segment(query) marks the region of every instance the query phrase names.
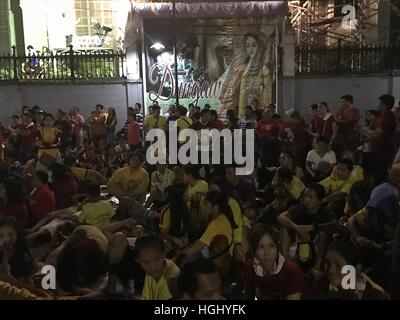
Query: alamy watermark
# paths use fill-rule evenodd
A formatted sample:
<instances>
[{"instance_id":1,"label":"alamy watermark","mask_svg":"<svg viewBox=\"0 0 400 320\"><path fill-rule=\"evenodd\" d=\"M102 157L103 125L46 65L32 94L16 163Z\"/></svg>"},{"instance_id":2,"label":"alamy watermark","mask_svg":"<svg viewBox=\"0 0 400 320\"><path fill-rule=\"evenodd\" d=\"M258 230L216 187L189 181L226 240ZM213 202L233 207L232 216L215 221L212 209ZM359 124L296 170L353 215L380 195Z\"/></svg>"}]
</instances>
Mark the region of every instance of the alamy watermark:
<instances>
[{"instance_id":1,"label":"alamy watermark","mask_svg":"<svg viewBox=\"0 0 400 320\"><path fill-rule=\"evenodd\" d=\"M152 129L147 132L146 137L146 141L153 143L147 148L146 155L146 159L148 163L154 165L158 163L161 164L180 164L184 165L191 164L236 164L237 166L235 170L237 175L248 175L252 173L254 169L254 143L255 137L253 129L236 129L232 131L228 129L224 129L220 131L216 129L203 129L198 131L191 129L185 129L179 132L179 136L177 130L176 121L169 122L168 139L168 162L167 159L167 138L165 132L160 129ZM221 141L223 138L223 157L221 151ZM187 141L184 143L178 147L178 141ZM246 150L243 156L243 149Z\"/></svg>"},{"instance_id":2,"label":"alamy watermark","mask_svg":"<svg viewBox=\"0 0 400 320\"><path fill-rule=\"evenodd\" d=\"M356 8L352 5L346 5L342 7L342 14L344 14L344 16L342 19L342 28L346 30L355 30L357 26L356 13Z\"/></svg>"}]
</instances>

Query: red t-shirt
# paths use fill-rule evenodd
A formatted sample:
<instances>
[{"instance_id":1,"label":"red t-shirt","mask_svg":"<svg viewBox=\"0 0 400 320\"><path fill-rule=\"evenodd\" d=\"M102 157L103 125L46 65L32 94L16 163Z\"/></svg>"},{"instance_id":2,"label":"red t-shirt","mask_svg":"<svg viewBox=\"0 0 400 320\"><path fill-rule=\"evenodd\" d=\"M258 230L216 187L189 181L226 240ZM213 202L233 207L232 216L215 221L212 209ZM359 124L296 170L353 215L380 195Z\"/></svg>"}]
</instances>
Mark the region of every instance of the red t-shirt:
<instances>
[{"instance_id":1,"label":"red t-shirt","mask_svg":"<svg viewBox=\"0 0 400 320\"><path fill-rule=\"evenodd\" d=\"M278 136L280 128L278 122L272 119L263 119L257 123L256 130L261 139L271 139Z\"/></svg>"},{"instance_id":2,"label":"red t-shirt","mask_svg":"<svg viewBox=\"0 0 400 320\"><path fill-rule=\"evenodd\" d=\"M10 203L6 205L2 204L0 204L0 214L2 215L15 217L21 224L24 228L29 228L29 214L28 209L26 205L22 203L14 202L15 203Z\"/></svg>"},{"instance_id":3,"label":"red t-shirt","mask_svg":"<svg viewBox=\"0 0 400 320\"><path fill-rule=\"evenodd\" d=\"M377 119L376 124L377 128L382 129L383 133L378 139L374 139L372 146L375 151L382 152L393 152L392 148L393 143L392 139L397 127L396 116L389 110L387 110L382 112L379 118Z\"/></svg>"},{"instance_id":4,"label":"red t-shirt","mask_svg":"<svg viewBox=\"0 0 400 320\"><path fill-rule=\"evenodd\" d=\"M128 122L127 125L128 145L137 145L139 144L141 140L140 133L140 125L136 122Z\"/></svg>"},{"instance_id":5,"label":"red t-shirt","mask_svg":"<svg viewBox=\"0 0 400 320\"><path fill-rule=\"evenodd\" d=\"M349 132L350 131L354 130L355 125L358 123L361 117L360 112L357 108L352 107L346 108L341 108L337 113L337 120L343 120L350 121L344 124L342 123L337 123L339 128L339 132L338 133L343 135Z\"/></svg>"},{"instance_id":6,"label":"red t-shirt","mask_svg":"<svg viewBox=\"0 0 400 320\"><path fill-rule=\"evenodd\" d=\"M331 138L333 133L333 123L335 122L335 118L331 115L328 119L324 120L323 118L319 117L315 117L312 122L312 132L318 134L318 137L322 137L330 141Z\"/></svg>"},{"instance_id":7,"label":"red t-shirt","mask_svg":"<svg viewBox=\"0 0 400 320\"><path fill-rule=\"evenodd\" d=\"M23 147L27 147L29 148L33 147L36 143L37 138L38 134L37 129L34 123L32 121L32 123L28 125L22 124L20 127L21 129L29 131L29 134L25 136L23 135L21 135L21 144Z\"/></svg>"},{"instance_id":8,"label":"red t-shirt","mask_svg":"<svg viewBox=\"0 0 400 320\"><path fill-rule=\"evenodd\" d=\"M214 127L219 130L221 130L225 127L224 126L221 120L217 119L214 121Z\"/></svg>"},{"instance_id":9,"label":"red t-shirt","mask_svg":"<svg viewBox=\"0 0 400 320\"><path fill-rule=\"evenodd\" d=\"M304 277L302 272L298 265L293 261L283 258L285 259L281 268L280 271L275 274L264 276L257 275L254 268L254 263L252 258L246 263L243 269L243 278L246 285L254 288L258 299L263 299L284 300L289 295L297 293L302 293L304 288Z\"/></svg>"},{"instance_id":10,"label":"red t-shirt","mask_svg":"<svg viewBox=\"0 0 400 320\"><path fill-rule=\"evenodd\" d=\"M79 193L79 187L76 181L71 177L63 181L59 181L55 182L52 183L52 188L54 192L55 196L56 204L56 209L64 209L70 207L74 205L73 198L73 196Z\"/></svg>"},{"instance_id":11,"label":"red t-shirt","mask_svg":"<svg viewBox=\"0 0 400 320\"><path fill-rule=\"evenodd\" d=\"M49 189L48 184L34 190L31 195L31 199L36 203L30 207L31 215L31 225L35 225L38 222L45 216L49 213L53 212L56 208L56 204L54 192Z\"/></svg>"}]
</instances>

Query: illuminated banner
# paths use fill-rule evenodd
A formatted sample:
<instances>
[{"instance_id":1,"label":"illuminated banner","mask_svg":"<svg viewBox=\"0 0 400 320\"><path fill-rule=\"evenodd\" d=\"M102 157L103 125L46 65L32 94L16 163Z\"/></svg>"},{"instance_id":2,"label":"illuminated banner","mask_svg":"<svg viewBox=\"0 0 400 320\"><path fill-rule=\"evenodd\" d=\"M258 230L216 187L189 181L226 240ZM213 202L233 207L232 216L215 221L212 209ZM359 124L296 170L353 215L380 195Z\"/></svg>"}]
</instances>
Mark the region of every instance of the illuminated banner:
<instances>
[{"instance_id":1,"label":"illuminated banner","mask_svg":"<svg viewBox=\"0 0 400 320\"><path fill-rule=\"evenodd\" d=\"M273 81L273 76L275 72L275 23L267 24L258 18L240 19L214 19L178 19L177 26L177 42L176 46L178 77L178 95L180 104L186 106L190 103L203 107L207 103L220 112L230 109L236 110L238 116L242 118L246 106L250 104L254 99L258 99L260 105L267 105L273 101L272 93ZM152 101L158 101L163 110L176 102L173 29L170 19L146 19L144 23L146 58L146 105L151 105Z\"/></svg>"}]
</instances>

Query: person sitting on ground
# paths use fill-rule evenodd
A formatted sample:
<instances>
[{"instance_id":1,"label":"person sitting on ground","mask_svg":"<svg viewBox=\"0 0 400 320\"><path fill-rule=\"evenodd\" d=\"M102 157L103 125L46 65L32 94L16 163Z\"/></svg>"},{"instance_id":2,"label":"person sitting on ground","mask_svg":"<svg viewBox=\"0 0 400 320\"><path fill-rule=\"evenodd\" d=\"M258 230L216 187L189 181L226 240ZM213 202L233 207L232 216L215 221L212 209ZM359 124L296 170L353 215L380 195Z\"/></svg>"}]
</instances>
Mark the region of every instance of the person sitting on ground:
<instances>
[{"instance_id":1,"label":"person sitting on ground","mask_svg":"<svg viewBox=\"0 0 400 320\"><path fill-rule=\"evenodd\" d=\"M153 204L155 208L160 208L160 206L164 205L167 199L168 195L168 187L172 186L174 182L175 178L175 174L172 170L168 169L167 164L163 164L157 163L156 165L156 169L151 175L151 187L150 194L146 201L145 207L149 207Z\"/></svg>"},{"instance_id":2,"label":"person sitting on ground","mask_svg":"<svg viewBox=\"0 0 400 320\"><path fill-rule=\"evenodd\" d=\"M300 300L301 298L304 286L304 279L302 271L296 263L284 257L279 251L279 232L270 227L254 226L250 235L249 240L252 251L252 256L246 264L243 270L243 278L245 290L245 295L248 300L253 300L256 298L259 300Z\"/></svg>"},{"instance_id":3,"label":"person sitting on ground","mask_svg":"<svg viewBox=\"0 0 400 320\"><path fill-rule=\"evenodd\" d=\"M166 259L166 255L165 246L163 241L158 235L149 234L141 237L136 240L134 252L135 254L135 259L142 267L146 273L142 295L142 300L169 300L177 295L177 280L180 270L173 261Z\"/></svg>"},{"instance_id":4,"label":"person sitting on ground","mask_svg":"<svg viewBox=\"0 0 400 320\"><path fill-rule=\"evenodd\" d=\"M348 239L340 237L333 240L327 251L324 261L324 274L315 284L312 290L312 296L318 299L326 297L331 299L338 296L346 290L345 295L341 296L353 300L386 300L390 299L389 295L378 285L369 278L366 274L362 272L362 264L361 247ZM350 265L354 267L356 272L355 289L346 289L342 286L345 275L343 272L343 268Z\"/></svg>"},{"instance_id":5,"label":"person sitting on ground","mask_svg":"<svg viewBox=\"0 0 400 320\"><path fill-rule=\"evenodd\" d=\"M30 286L34 288L32 276L38 270L25 239L24 231L21 224L13 217L5 216L0 218L0 263L7 263L9 268L9 276L21 283ZM0 274L6 270L0 268ZM2 268L5 265L1 264ZM3 280L0 276L0 280Z\"/></svg>"},{"instance_id":6,"label":"person sitting on ground","mask_svg":"<svg viewBox=\"0 0 400 320\"><path fill-rule=\"evenodd\" d=\"M185 300L223 300L221 293L221 280L217 268L212 260L201 257L197 257L187 262L181 267L181 272L178 278L178 290L180 299Z\"/></svg>"},{"instance_id":7,"label":"person sitting on ground","mask_svg":"<svg viewBox=\"0 0 400 320\"><path fill-rule=\"evenodd\" d=\"M107 285L107 271L108 267L107 256L108 239L99 229L92 225L82 225L77 227L69 237L46 258L46 265L51 265L57 269L57 291L59 295L71 294L79 296L80 299L99 299L105 297Z\"/></svg>"},{"instance_id":8,"label":"person sitting on ground","mask_svg":"<svg viewBox=\"0 0 400 320\"><path fill-rule=\"evenodd\" d=\"M122 197L126 196L131 197L135 199L140 203L144 203L145 196L149 183L149 176L147 171L141 167L143 160L143 156L137 152L129 155L129 165L115 172L111 178L108 182L108 186L109 192L117 197Z\"/></svg>"},{"instance_id":9,"label":"person sitting on ground","mask_svg":"<svg viewBox=\"0 0 400 320\"><path fill-rule=\"evenodd\" d=\"M210 191L219 192L228 195L228 204L231 209L235 223L238 227L233 230L234 256L236 260L244 262L245 256L246 251L247 253L247 247L243 245L246 239L246 235L243 228L245 223L248 225L247 217L242 215L242 211L239 204L233 197L229 196L229 185L225 179L221 177L211 180L210 187ZM199 208L202 208L204 203L203 198ZM207 216L208 219L208 213Z\"/></svg>"},{"instance_id":10,"label":"person sitting on ground","mask_svg":"<svg viewBox=\"0 0 400 320\"><path fill-rule=\"evenodd\" d=\"M236 175L235 171L236 167L229 164L225 166L225 180L229 183L231 190L231 196L238 201L239 204L242 208L247 206L248 204L252 204L255 198L254 193L255 195L255 190L254 186L242 177Z\"/></svg>"},{"instance_id":11,"label":"person sitting on ground","mask_svg":"<svg viewBox=\"0 0 400 320\"><path fill-rule=\"evenodd\" d=\"M304 257L300 256L300 262L307 262L307 266L304 266L304 269L315 266L319 270L323 253L325 252L329 237L336 229L336 221L330 212L325 207L320 207L325 195L325 191L323 187L315 182L306 187L302 195L301 204L292 207L287 211L279 215L277 219L281 227L281 245L283 255L288 258L291 244L291 238L290 231L294 231L299 242L308 244L315 249L315 257Z\"/></svg>"},{"instance_id":12,"label":"person sitting on ground","mask_svg":"<svg viewBox=\"0 0 400 320\"><path fill-rule=\"evenodd\" d=\"M220 192L210 191L205 196L204 204L206 208L210 213L210 222L202 236L183 250L179 255L188 258L197 254L204 248L207 247L210 252L210 256L215 260L222 279L226 279L229 274L231 266L231 258L233 254L233 231L238 227L235 223L232 211L228 204L228 196Z\"/></svg>"},{"instance_id":13,"label":"person sitting on ground","mask_svg":"<svg viewBox=\"0 0 400 320\"><path fill-rule=\"evenodd\" d=\"M75 179L67 173L67 167L62 164L56 163L51 167L52 173L52 179L51 188L54 192L56 201L56 209L63 209L68 208L74 205L73 197L79 193L79 186Z\"/></svg>"},{"instance_id":14,"label":"person sitting on ground","mask_svg":"<svg viewBox=\"0 0 400 320\"><path fill-rule=\"evenodd\" d=\"M299 199L305 187L302 181L295 176L294 177L292 173L289 168L283 167L282 167L277 170L276 176L276 180L272 182L272 186L281 185L286 188L294 199Z\"/></svg>"},{"instance_id":15,"label":"person sitting on ground","mask_svg":"<svg viewBox=\"0 0 400 320\"><path fill-rule=\"evenodd\" d=\"M188 201L188 208L191 213L192 219L191 223L194 230L197 229L199 233L201 228L200 229L201 221L199 215L200 214L199 209L201 199L208 191L208 184L206 181L199 179L199 175L198 170L195 166L183 166L184 174L184 183L188 184L188 195L187 193Z\"/></svg>"},{"instance_id":16,"label":"person sitting on ground","mask_svg":"<svg viewBox=\"0 0 400 320\"><path fill-rule=\"evenodd\" d=\"M55 196L53 191L51 191L48 185L48 180L49 178L47 172L39 170L35 173L33 182L35 187L28 199L28 201L30 212L30 225L33 226L48 214L54 211L56 207L56 201Z\"/></svg>"},{"instance_id":17,"label":"person sitting on ground","mask_svg":"<svg viewBox=\"0 0 400 320\"><path fill-rule=\"evenodd\" d=\"M116 145L114 149L116 153L120 155L120 154L125 153L130 151L130 147L126 142L126 140L124 136L120 136L118 140L118 144Z\"/></svg>"},{"instance_id":18,"label":"person sitting on ground","mask_svg":"<svg viewBox=\"0 0 400 320\"><path fill-rule=\"evenodd\" d=\"M329 146L327 141L324 137L317 138L315 149L308 152L306 160L306 168L308 173L310 174L314 181L318 181L329 176L336 163L336 156L333 150L329 150Z\"/></svg>"},{"instance_id":19,"label":"person sitting on ground","mask_svg":"<svg viewBox=\"0 0 400 320\"><path fill-rule=\"evenodd\" d=\"M110 223L111 218L115 215L115 210L111 204L108 200L101 200L100 195L100 186L92 183L87 187L87 197L84 201L82 206L82 210L79 216L79 221L83 224L88 224L96 226L101 231L106 225Z\"/></svg>"},{"instance_id":20,"label":"person sitting on ground","mask_svg":"<svg viewBox=\"0 0 400 320\"><path fill-rule=\"evenodd\" d=\"M1 185L0 198L1 203L0 206L0 215L7 216L11 216L15 217L24 228L29 228L29 212L27 207L24 201L24 196L22 187L20 183L14 180L8 179Z\"/></svg>"},{"instance_id":21,"label":"person sitting on ground","mask_svg":"<svg viewBox=\"0 0 400 320\"><path fill-rule=\"evenodd\" d=\"M160 236L164 239L169 241L174 247L183 248L187 243L190 230L190 215L185 198L185 193L187 193L187 186L184 184L176 184L168 188L168 203L162 211L160 219Z\"/></svg>"},{"instance_id":22,"label":"person sitting on ground","mask_svg":"<svg viewBox=\"0 0 400 320\"><path fill-rule=\"evenodd\" d=\"M353 162L348 159L340 159L336 167L336 174L325 179L320 182L320 183L325 189L327 196L325 200L326 203L333 202L337 200L345 198L348 194L352 186L356 181L355 177L351 175L353 168Z\"/></svg>"},{"instance_id":23,"label":"person sitting on ground","mask_svg":"<svg viewBox=\"0 0 400 320\"><path fill-rule=\"evenodd\" d=\"M353 169L351 173L351 174L355 179L356 181L360 181L365 179L364 172L364 170L360 165L356 164L356 158L354 152L350 150L345 150L342 155L342 158L351 160L353 163ZM335 167L332 171L331 175L336 175L336 165Z\"/></svg>"}]
</instances>

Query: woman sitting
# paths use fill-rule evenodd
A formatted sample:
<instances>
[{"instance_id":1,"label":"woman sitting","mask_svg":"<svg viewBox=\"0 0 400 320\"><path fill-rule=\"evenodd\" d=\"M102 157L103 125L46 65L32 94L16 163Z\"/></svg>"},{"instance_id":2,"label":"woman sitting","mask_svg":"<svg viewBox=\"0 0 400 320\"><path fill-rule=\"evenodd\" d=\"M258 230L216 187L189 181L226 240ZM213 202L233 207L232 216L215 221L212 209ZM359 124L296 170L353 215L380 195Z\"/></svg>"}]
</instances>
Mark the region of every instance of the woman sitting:
<instances>
[{"instance_id":1,"label":"woman sitting","mask_svg":"<svg viewBox=\"0 0 400 320\"><path fill-rule=\"evenodd\" d=\"M304 278L301 270L296 263L284 257L279 251L279 232L271 228L256 226L252 231L249 240L252 251L252 257L246 264L243 270L243 276L246 298L250 300L258 299L291 300L300 300L304 285Z\"/></svg>"},{"instance_id":2,"label":"woman sitting","mask_svg":"<svg viewBox=\"0 0 400 320\"><path fill-rule=\"evenodd\" d=\"M324 297L332 299L333 298L359 300L386 300L390 298L384 290L370 279L366 274L362 273L361 257L360 247L353 242L342 237L333 240L328 250L324 260L324 275L315 284L312 290L312 295L319 299ZM345 268L349 266L354 267L353 274L351 268ZM353 275L354 279L348 278ZM354 285L353 289L350 285Z\"/></svg>"},{"instance_id":3,"label":"woman sitting","mask_svg":"<svg viewBox=\"0 0 400 320\"><path fill-rule=\"evenodd\" d=\"M231 208L229 206L227 196L219 192L211 191L205 195L204 204L210 213L210 222L207 228L201 237L182 251L182 255L186 257L190 257L201 252L203 249L208 248L210 257L215 260L222 278L226 278L230 270L231 260L233 252L233 232L237 227L234 220Z\"/></svg>"}]
</instances>

